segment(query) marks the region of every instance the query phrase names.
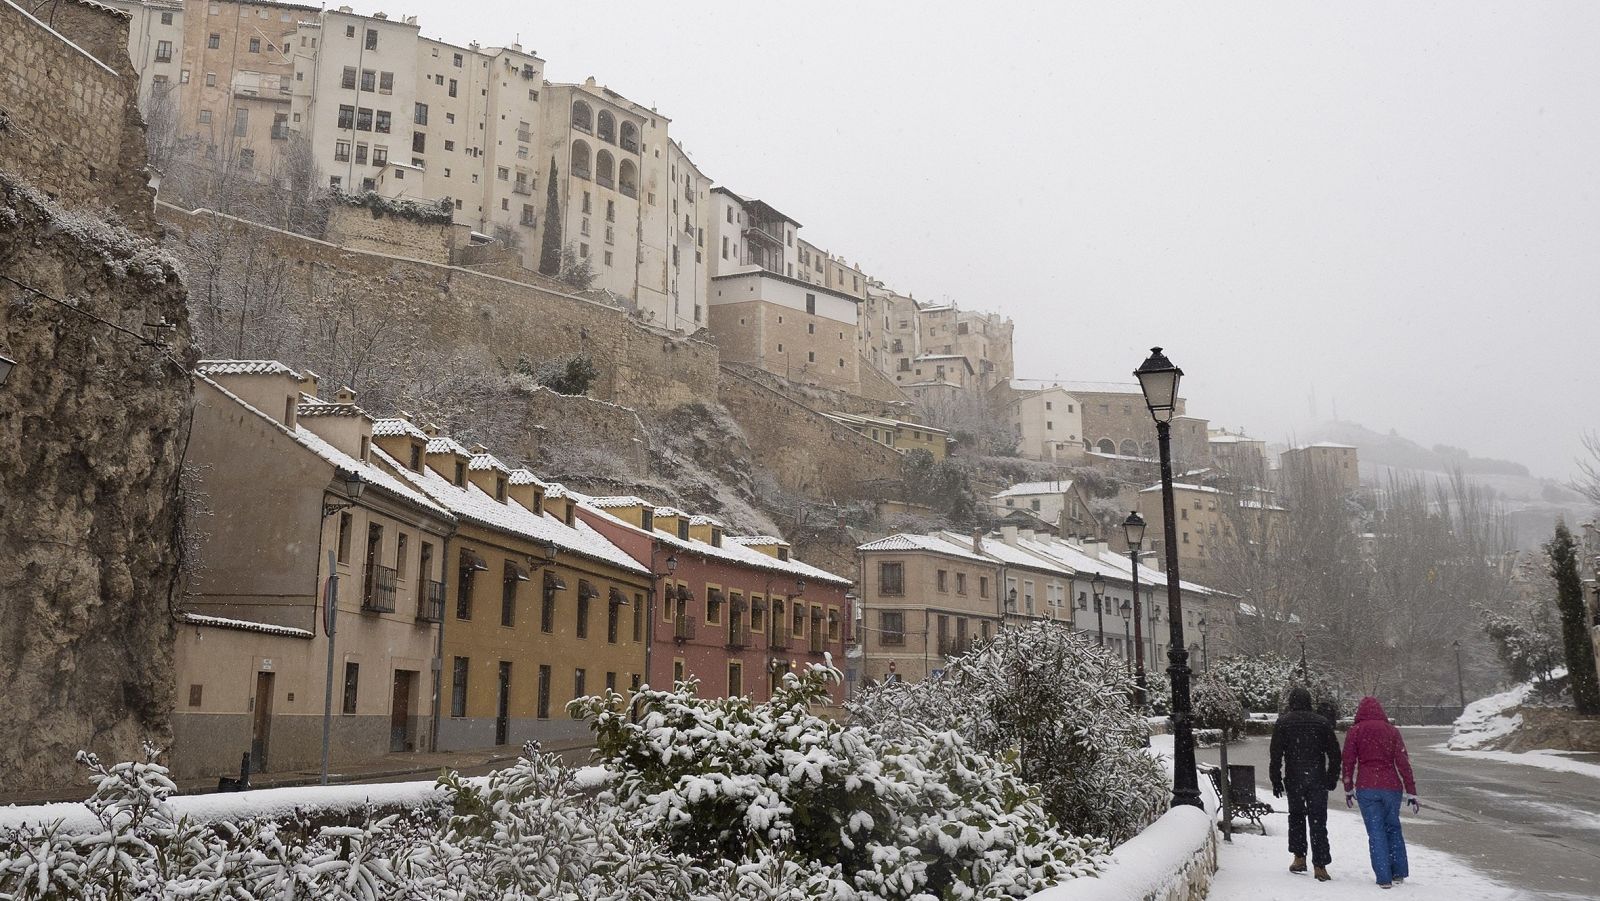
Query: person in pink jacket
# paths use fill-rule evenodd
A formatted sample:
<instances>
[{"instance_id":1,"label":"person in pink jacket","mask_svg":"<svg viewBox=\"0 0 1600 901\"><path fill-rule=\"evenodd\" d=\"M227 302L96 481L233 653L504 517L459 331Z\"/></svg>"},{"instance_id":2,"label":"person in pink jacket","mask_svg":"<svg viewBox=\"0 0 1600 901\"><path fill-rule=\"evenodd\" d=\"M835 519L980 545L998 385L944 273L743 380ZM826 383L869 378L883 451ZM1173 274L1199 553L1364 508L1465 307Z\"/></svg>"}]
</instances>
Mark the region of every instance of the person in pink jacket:
<instances>
[{"instance_id":1,"label":"person in pink jacket","mask_svg":"<svg viewBox=\"0 0 1600 901\"><path fill-rule=\"evenodd\" d=\"M1398 729L1391 724L1377 698L1369 696L1362 699L1352 727L1347 734L1342 757L1342 772L1347 807L1359 804L1368 835L1371 863L1378 884L1386 890L1409 876L1406 850L1401 828L1400 813L1402 802L1410 806L1415 814L1420 810L1414 778L1404 742Z\"/></svg>"}]
</instances>

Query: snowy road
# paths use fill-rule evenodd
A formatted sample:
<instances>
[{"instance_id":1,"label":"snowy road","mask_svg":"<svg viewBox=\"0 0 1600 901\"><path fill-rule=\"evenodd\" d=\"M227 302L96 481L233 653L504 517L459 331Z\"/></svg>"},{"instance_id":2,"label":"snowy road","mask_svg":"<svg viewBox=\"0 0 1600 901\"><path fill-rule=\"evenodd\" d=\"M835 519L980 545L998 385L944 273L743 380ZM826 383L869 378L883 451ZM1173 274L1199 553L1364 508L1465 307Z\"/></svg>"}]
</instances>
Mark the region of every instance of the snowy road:
<instances>
[{"instance_id":1,"label":"snowy road","mask_svg":"<svg viewBox=\"0 0 1600 901\"><path fill-rule=\"evenodd\" d=\"M1422 890L1432 885L1459 901L1512 898L1567 899L1600 899L1600 778L1449 754L1433 748L1448 738L1448 728L1411 728L1403 729L1424 807L1421 817L1404 816L1407 841L1449 855L1486 876L1518 891L1509 893L1486 886L1477 893L1449 871L1449 858L1414 855L1408 895L1432 897ZM1335 877L1371 886L1371 873L1366 861L1364 834L1358 816L1345 811L1336 794L1330 815ZM1230 763L1255 764L1262 795L1271 798L1267 782L1267 738L1255 738L1230 746ZM1287 818L1278 815L1269 824L1271 851L1259 876L1275 885L1288 860L1284 837ZM1336 897L1284 872L1282 879L1295 879L1283 895L1251 893L1212 893L1216 898ZM1254 871L1259 839L1246 839L1248 850L1237 870ZM1199 759L1216 763L1216 750L1203 750ZM1447 872L1429 872L1431 862ZM1232 884L1234 875L1218 878Z\"/></svg>"}]
</instances>

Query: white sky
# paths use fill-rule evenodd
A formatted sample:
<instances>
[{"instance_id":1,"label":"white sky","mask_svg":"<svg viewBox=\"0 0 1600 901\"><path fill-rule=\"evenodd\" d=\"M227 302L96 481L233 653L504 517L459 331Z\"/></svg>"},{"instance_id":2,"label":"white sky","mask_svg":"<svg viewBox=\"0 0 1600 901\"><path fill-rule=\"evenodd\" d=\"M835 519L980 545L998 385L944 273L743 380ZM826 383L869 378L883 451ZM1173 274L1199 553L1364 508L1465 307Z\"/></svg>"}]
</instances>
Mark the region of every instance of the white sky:
<instances>
[{"instance_id":1,"label":"white sky","mask_svg":"<svg viewBox=\"0 0 1600 901\"><path fill-rule=\"evenodd\" d=\"M357 11L418 15L424 35L495 46L517 39L544 58L552 81L597 80L673 118L672 132L714 181L768 201L805 224L802 234L906 292L1004 312L1017 322L1017 374L1104 380L1125 377L1157 343L1184 369L1191 412L1275 440L1310 420L1309 398L1369 427L1521 461L1541 475L1566 476L1582 429L1600 427L1600 243L1600 5L1573 3L1208 2L1175 6L1139 3L634 3L402 0L401 6L359 1Z\"/></svg>"}]
</instances>

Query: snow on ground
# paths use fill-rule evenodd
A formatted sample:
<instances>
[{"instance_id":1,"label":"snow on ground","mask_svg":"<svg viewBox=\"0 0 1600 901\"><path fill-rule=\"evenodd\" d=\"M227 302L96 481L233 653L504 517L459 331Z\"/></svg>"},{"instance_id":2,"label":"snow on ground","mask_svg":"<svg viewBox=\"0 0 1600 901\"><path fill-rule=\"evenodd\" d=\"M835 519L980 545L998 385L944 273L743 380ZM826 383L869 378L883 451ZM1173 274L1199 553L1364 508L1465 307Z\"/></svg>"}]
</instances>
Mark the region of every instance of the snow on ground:
<instances>
[{"instance_id":1,"label":"snow on ground","mask_svg":"<svg viewBox=\"0 0 1600 901\"><path fill-rule=\"evenodd\" d=\"M1334 859L1329 868L1333 881L1317 883L1311 875L1293 875L1288 872L1286 801L1264 797L1280 812L1266 820L1269 835L1263 837L1257 831L1235 832L1232 844L1221 844L1220 865L1208 897L1230 901L1302 901L1308 899L1378 898L1379 894L1368 859L1366 834L1360 816L1330 797L1329 834ZM1511 901L1524 895L1473 870L1457 857L1420 846L1408 836L1407 846L1411 877L1391 892L1380 893L1386 899L1410 901ZM1402 822L1408 824L1416 819L1406 812Z\"/></svg>"},{"instance_id":2,"label":"snow on ground","mask_svg":"<svg viewBox=\"0 0 1600 901\"><path fill-rule=\"evenodd\" d=\"M1451 745L1436 745L1435 749L1457 756L1467 757L1536 767L1548 770L1575 774L1600 779L1600 764L1571 759L1565 751L1545 749L1522 752L1459 750L1455 748Z\"/></svg>"},{"instance_id":3,"label":"snow on ground","mask_svg":"<svg viewBox=\"0 0 1600 901\"><path fill-rule=\"evenodd\" d=\"M1522 723L1522 715L1507 713L1524 704L1532 683L1523 683L1507 691L1476 700L1467 706L1455 722L1454 731L1448 743L1448 749L1458 751L1477 750L1515 731Z\"/></svg>"}]
</instances>

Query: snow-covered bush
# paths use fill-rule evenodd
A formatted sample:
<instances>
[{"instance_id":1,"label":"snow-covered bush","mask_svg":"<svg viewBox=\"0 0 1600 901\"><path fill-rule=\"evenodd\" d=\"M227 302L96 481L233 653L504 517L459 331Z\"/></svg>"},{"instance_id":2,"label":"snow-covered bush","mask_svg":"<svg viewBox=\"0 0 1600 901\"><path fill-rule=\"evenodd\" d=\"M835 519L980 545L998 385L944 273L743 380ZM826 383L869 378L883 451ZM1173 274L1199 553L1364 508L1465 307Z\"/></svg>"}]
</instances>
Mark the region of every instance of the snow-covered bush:
<instances>
[{"instance_id":1,"label":"snow-covered bush","mask_svg":"<svg viewBox=\"0 0 1600 901\"><path fill-rule=\"evenodd\" d=\"M386 197L374 191L347 193L336 190L330 193L333 200L344 205L367 208L375 219L386 215L426 224L451 224L454 220L454 206L447 197L432 203L427 203L401 198Z\"/></svg>"},{"instance_id":2,"label":"snow-covered bush","mask_svg":"<svg viewBox=\"0 0 1600 901\"><path fill-rule=\"evenodd\" d=\"M1210 675L1228 685L1238 697L1247 711L1254 712L1279 712L1286 686L1295 667L1290 661L1280 655L1268 654L1220 657L1212 666Z\"/></svg>"},{"instance_id":3,"label":"snow-covered bush","mask_svg":"<svg viewBox=\"0 0 1600 901\"><path fill-rule=\"evenodd\" d=\"M951 729L991 755L1013 758L1023 778L1041 788L1046 809L1069 831L1103 837L1117 844L1140 831L1166 808L1166 780L1158 763L1147 753L1148 727L1142 716L1131 709L1132 684L1121 658L1059 623L1039 623L1003 630L991 642L948 664L944 677L915 683L891 682L869 688L848 706L855 719L889 735L915 735L925 729Z\"/></svg>"},{"instance_id":4,"label":"snow-covered bush","mask_svg":"<svg viewBox=\"0 0 1600 901\"><path fill-rule=\"evenodd\" d=\"M827 682L840 676L831 666L788 675L772 701L756 705L746 698L699 698L690 682L669 691L644 690L634 698L638 716L615 696L574 700L570 708L595 726L598 757L614 775L607 789L624 813L656 825L672 852L697 859L726 898L768 898L776 884L792 897L869 901L893 899L1022 897L1062 880L1094 872L1107 845L1100 838L1074 835L1060 828L1041 805L1039 793L1008 762L980 751L960 734L912 722L899 723L891 734L822 719L809 711L827 700Z\"/></svg>"},{"instance_id":5,"label":"snow-covered bush","mask_svg":"<svg viewBox=\"0 0 1600 901\"><path fill-rule=\"evenodd\" d=\"M1233 688L1215 675L1205 675L1194 681L1192 703L1195 724L1198 728L1219 730L1226 739L1231 741L1239 736L1244 727L1246 716L1244 708Z\"/></svg>"}]
</instances>

